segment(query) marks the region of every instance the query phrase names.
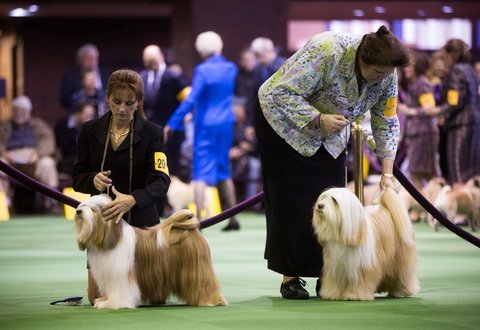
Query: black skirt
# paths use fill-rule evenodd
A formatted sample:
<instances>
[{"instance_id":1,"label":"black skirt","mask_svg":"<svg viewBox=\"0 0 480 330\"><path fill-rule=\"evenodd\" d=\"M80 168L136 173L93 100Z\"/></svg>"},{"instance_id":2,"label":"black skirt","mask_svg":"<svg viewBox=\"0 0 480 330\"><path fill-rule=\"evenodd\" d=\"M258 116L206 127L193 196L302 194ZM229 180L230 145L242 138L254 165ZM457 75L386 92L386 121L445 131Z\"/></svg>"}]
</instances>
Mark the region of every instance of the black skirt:
<instances>
[{"instance_id":1,"label":"black skirt","mask_svg":"<svg viewBox=\"0 0 480 330\"><path fill-rule=\"evenodd\" d=\"M325 188L344 186L345 182L345 154L340 155L336 160L322 146L313 157L302 156L282 139L271 127L260 111L256 115L256 132L259 143L263 174L265 211L267 223L267 234L265 254L269 269L287 276L320 277L323 264L322 249L315 236L312 222L314 202Z\"/></svg>"}]
</instances>

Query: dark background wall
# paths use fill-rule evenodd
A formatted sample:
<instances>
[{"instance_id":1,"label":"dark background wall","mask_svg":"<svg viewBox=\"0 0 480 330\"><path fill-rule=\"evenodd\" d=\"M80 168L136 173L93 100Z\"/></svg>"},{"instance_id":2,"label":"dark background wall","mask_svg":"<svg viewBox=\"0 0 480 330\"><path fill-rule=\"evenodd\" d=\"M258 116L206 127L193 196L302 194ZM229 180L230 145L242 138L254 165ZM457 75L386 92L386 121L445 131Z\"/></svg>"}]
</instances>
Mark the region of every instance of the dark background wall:
<instances>
[{"instance_id":1,"label":"dark background wall","mask_svg":"<svg viewBox=\"0 0 480 330\"><path fill-rule=\"evenodd\" d=\"M255 37L264 36L271 38L279 48L282 55L287 56L287 21L293 19L354 19L352 9L357 7L365 11L365 19L383 19L391 21L396 18L418 18L418 9L423 8L428 17L447 18L452 16L440 10L448 1L380 1L264 0L126 0L113 2L92 0L70 1L38 0L39 11L31 17L8 17L8 11L16 6L29 6L27 2L2 0L0 4L0 77L5 77L9 90L7 99L24 93L32 98L35 113L53 123L66 115L66 110L59 105L59 86L62 74L74 64L76 50L83 44L89 42L97 45L100 52L100 65L110 71L125 67L140 71L142 66L141 57L143 48L150 43L159 44L166 53L168 60L174 60L182 65L188 78L192 75L193 67L200 61L194 49L194 42L198 33L208 30L217 31L224 38L224 55L235 62L240 51L249 45ZM450 1L455 11L453 17L470 19L474 27L474 40L478 39L477 22L480 17L480 1ZM373 8L379 4L387 8L384 14L375 13ZM5 50L12 42L4 42L7 31L14 41L12 49ZM474 52L477 59L479 50L474 48Z\"/></svg>"},{"instance_id":2,"label":"dark background wall","mask_svg":"<svg viewBox=\"0 0 480 330\"><path fill-rule=\"evenodd\" d=\"M170 23L168 19L149 18L145 19L105 19L97 18L43 19L26 20L17 29L23 40L24 48L24 74L25 94L32 98L35 113L51 121L55 121L66 114L66 109L63 109L59 103L59 87L62 75L67 69L75 65L75 54L77 49L85 43L94 43L99 49L101 66L110 72L123 67L139 70L142 68L142 52L144 47L151 43L157 43L166 47L167 51L170 47Z\"/></svg>"}]
</instances>

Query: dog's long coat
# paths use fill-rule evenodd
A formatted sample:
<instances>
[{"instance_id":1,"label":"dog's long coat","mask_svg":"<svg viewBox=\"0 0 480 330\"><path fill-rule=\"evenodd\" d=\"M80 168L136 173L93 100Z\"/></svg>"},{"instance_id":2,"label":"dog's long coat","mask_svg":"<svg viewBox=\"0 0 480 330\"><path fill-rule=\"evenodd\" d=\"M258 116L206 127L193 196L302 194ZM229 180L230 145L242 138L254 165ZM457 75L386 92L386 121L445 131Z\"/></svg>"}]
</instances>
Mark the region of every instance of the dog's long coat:
<instances>
[{"instance_id":1,"label":"dog's long coat","mask_svg":"<svg viewBox=\"0 0 480 330\"><path fill-rule=\"evenodd\" d=\"M190 210L184 210L177 212L160 224L147 229L140 229L131 226L123 220L117 224L113 221L104 221L101 215L101 207L112 201L108 195L98 195L90 198L80 204L76 210L75 223L78 245L81 250L87 249L87 253L90 270L99 288L100 296L95 302L95 307L112 309L125 308L135 308L143 301L155 304L164 304L169 296L174 295L188 305L204 306L227 305L226 299L221 294L219 284L212 267L209 248L199 229L199 221Z\"/></svg>"}]
</instances>

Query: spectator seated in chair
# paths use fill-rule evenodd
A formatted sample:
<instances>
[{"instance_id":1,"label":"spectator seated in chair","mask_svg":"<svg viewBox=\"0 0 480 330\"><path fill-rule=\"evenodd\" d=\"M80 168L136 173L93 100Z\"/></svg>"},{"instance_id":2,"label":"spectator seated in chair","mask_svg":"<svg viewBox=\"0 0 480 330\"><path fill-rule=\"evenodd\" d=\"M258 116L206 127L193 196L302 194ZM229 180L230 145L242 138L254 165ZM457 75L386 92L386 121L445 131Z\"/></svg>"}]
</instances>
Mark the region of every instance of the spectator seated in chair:
<instances>
[{"instance_id":1,"label":"spectator seated in chair","mask_svg":"<svg viewBox=\"0 0 480 330\"><path fill-rule=\"evenodd\" d=\"M0 125L0 158L5 162L25 173L33 177L42 183L54 189L58 188L58 175L55 162L53 157L56 147L54 135L52 128L43 120L32 116L32 104L30 100L27 96L19 96L12 101L12 119ZM0 179L5 190L9 196L9 180L4 174ZM46 198L44 207L48 210L52 208L56 204L51 200Z\"/></svg>"}]
</instances>

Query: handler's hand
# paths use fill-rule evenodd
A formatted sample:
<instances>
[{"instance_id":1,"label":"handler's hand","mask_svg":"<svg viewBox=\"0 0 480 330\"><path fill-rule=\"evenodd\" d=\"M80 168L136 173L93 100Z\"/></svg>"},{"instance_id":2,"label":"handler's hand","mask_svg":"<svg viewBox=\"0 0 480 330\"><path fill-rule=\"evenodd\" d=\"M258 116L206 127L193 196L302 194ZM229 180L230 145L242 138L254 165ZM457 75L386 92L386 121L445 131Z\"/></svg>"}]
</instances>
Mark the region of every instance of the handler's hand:
<instances>
[{"instance_id":1,"label":"handler's hand","mask_svg":"<svg viewBox=\"0 0 480 330\"><path fill-rule=\"evenodd\" d=\"M106 205L102 209L102 215L106 221L113 220L117 223L121 220L123 215L129 211L130 211L132 207L136 205L136 201L132 195L123 194L117 191L113 185L112 190L116 197L112 202Z\"/></svg>"},{"instance_id":2,"label":"handler's hand","mask_svg":"<svg viewBox=\"0 0 480 330\"><path fill-rule=\"evenodd\" d=\"M112 174L110 170L106 171L100 172L94 177L93 182L95 187L98 191L103 192L106 188L112 184L112 180L108 177Z\"/></svg>"},{"instance_id":3,"label":"handler's hand","mask_svg":"<svg viewBox=\"0 0 480 330\"><path fill-rule=\"evenodd\" d=\"M394 180L393 176L382 176L379 183L380 187L380 188L383 192L387 187L392 187L390 188L395 189Z\"/></svg>"},{"instance_id":4,"label":"handler's hand","mask_svg":"<svg viewBox=\"0 0 480 330\"><path fill-rule=\"evenodd\" d=\"M342 115L332 114L324 114L322 117L322 123L324 132L329 136L332 135L337 134L342 131L345 126L349 125L349 121Z\"/></svg>"}]
</instances>

